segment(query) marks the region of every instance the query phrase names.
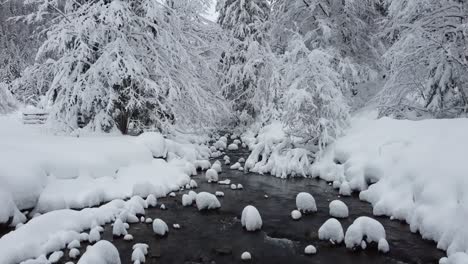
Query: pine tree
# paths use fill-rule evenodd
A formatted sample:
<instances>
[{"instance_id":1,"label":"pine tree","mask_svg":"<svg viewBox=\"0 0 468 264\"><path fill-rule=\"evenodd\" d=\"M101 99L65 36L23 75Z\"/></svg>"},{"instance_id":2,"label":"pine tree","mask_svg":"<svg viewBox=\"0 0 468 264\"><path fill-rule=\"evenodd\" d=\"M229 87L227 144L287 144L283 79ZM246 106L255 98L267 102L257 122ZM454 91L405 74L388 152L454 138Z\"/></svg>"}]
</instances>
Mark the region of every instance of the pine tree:
<instances>
[{"instance_id":1,"label":"pine tree","mask_svg":"<svg viewBox=\"0 0 468 264\"><path fill-rule=\"evenodd\" d=\"M222 55L221 64L221 71L222 77L220 83L225 97L232 102L233 110L245 121L255 119L259 114L263 105L271 100L271 95L269 91L270 79L273 66L272 63L271 53L268 42L269 18L270 6L266 0L227 0L218 2L219 15L218 22L223 29L227 31L231 39L228 50Z\"/></svg>"}]
</instances>

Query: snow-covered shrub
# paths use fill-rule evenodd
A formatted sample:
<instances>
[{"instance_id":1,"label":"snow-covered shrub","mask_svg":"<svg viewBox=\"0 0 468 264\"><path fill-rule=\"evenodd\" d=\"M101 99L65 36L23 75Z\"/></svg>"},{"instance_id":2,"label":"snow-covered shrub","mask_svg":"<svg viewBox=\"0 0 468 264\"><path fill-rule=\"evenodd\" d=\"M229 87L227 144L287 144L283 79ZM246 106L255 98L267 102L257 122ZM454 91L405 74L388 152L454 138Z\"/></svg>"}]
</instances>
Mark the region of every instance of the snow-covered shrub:
<instances>
[{"instance_id":1,"label":"snow-covered shrub","mask_svg":"<svg viewBox=\"0 0 468 264\"><path fill-rule=\"evenodd\" d=\"M254 206L248 205L243 209L241 217L241 222L242 226L246 228L247 231L253 231L260 230L262 226L262 219L259 212Z\"/></svg>"},{"instance_id":2,"label":"snow-covered shrub","mask_svg":"<svg viewBox=\"0 0 468 264\"><path fill-rule=\"evenodd\" d=\"M302 193L298 193L296 197L296 206L298 210L306 213L309 212L316 212L317 210L317 208L315 200L313 196L309 193L305 192L300 192Z\"/></svg>"},{"instance_id":3,"label":"snow-covered shrub","mask_svg":"<svg viewBox=\"0 0 468 264\"><path fill-rule=\"evenodd\" d=\"M344 238L344 234L343 229L341 224L338 220L334 218L330 218L319 228L318 233L319 239L323 240L327 240L335 244L336 243L338 244L342 242Z\"/></svg>"}]
</instances>

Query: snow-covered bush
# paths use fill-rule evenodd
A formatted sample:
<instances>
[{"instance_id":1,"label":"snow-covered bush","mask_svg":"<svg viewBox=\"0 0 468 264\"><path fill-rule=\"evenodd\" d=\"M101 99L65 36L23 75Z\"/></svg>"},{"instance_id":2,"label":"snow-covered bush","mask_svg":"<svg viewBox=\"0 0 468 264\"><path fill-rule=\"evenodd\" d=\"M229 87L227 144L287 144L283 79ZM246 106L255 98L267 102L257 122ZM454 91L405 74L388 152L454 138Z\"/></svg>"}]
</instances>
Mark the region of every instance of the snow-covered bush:
<instances>
[{"instance_id":1,"label":"snow-covered bush","mask_svg":"<svg viewBox=\"0 0 468 264\"><path fill-rule=\"evenodd\" d=\"M247 231L253 231L260 230L262 226L262 219L259 212L254 206L248 205L243 209L241 217L241 222L242 226L246 228Z\"/></svg>"},{"instance_id":2,"label":"snow-covered bush","mask_svg":"<svg viewBox=\"0 0 468 264\"><path fill-rule=\"evenodd\" d=\"M344 234L343 229L340 222L336 219L334 218L330 218L319 228L318 233L319 239L323 240L327 240L335 244L336 243L338 244L342 242L344 238Z\"/></svg>"}]
</instances>

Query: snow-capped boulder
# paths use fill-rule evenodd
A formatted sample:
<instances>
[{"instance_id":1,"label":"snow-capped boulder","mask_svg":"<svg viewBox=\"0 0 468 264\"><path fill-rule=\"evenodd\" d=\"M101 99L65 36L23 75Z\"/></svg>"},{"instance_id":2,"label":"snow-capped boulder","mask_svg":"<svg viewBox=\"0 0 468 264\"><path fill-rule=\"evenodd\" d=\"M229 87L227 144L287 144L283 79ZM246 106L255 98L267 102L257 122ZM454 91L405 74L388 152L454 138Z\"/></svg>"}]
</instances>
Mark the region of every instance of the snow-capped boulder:
<instances>
[{"instance_id":1,"label":"snow-capped boulder","mask_svg":"<svg viewBox=\"0 0 468 264\"><path fill-rule=\"evenodd\" d=\"M56 251L54 252L50 255L48 260L50 264L51 263L56 263L62 258L64 254L63 251Z\"/></svg>"},{"instance_id":2,"label":"snow-capped boulder","mask_svg":"<svg viewBox=\"0 0 468 264\"><path fill-rule=\"evenodd\" d=\"M201 192L196 195L196 203L198 210L205 210L216 209L221 207L221 205L219 201L216 196L210 193L205 192Z\"/></svg>"},{"instance_id":3,"label":"snow-capped boulder","mask_svg":"<svg viewBox=\"0 0 468 264\"><path fill-rule=\"evenodd\" d=\"M192 201L192 204L194 200L195 201L197 194L197 193L193 191L189 191L188 196L189 194L189 196Z\"/></svg>"},{"instance_id":4,"label":"snow-capped boulder","mask_svg":"<svg viewBox=\"0 0 468 264\"><path fill-rule=\"evenodd\" d=\"M316 254L317 250L316 250L315 246L311 245L309 245L305 247L304 252L307 255L311 255Z\"/></svg>"},{"instance_id":5,"label":"snow-capped boulder","mask_svg":"<svg viewBox=\"0 0 468 264\"><path fill-rule=\"evenodd\" d=\"M161 204L160 209L163 210L167 210L166 206L164 205L166 204Z\"/></svg>"},{"instance_id":6,"label":"snow-capped boulder","mask_svg":"<svg viewBox=\"0 0 468 264\"><path fill-rule=\"evenodd\" d=\"M197 170L206 170L210 168L211 168L211 163L207 160L197 160L193 162L195 163L194 164Z\"/></svg>"},{"instance_id":7,"label":"snow-capped boulder","mask_svg":"<svg viewBox=\"0 0 468 264\"><path fill-rule=\"evenodd\" d=\"M92 228L90 232L88 237L88 241L91 243L97 242L97 241L101 240L100 232L98 228L96 227L94 228Z\"/></svg>"},{"instance_id":8,"label":"snow-capped boulder","mask_svg":"<svg viewBox=\"0 0 468 264\"><path fill-rule=\"evenodd\" d=\"M195 180L191 179L193 180L190 180L190 186L192 189L197 188L198 188L198 185Z\"/></svg>"},{"instance_id":9,"label":"snow-capped boulder","mask_svg":"<svg viewBox=\"0 0 468 264\"><path fill-rule=\"evenodd\" d=\"M291 216L293 220L299 220L302 216L301 212L298 210L294 210L291 212Z\"/></svg>"},{"instance_id":10,"label":"snow-capped boulder","mask_svg":"<svg viewBox=\"0 0 468 264\"><path fill-rule=\"evenodd\" d=\"M69 254L69 258L71 259L75 259L80 255L80 251L76 248L72 248L71 250L70 248Z\"/></svg>"},{"instance_id":11,"label":"snow-capped boulder","mask_svg":"<svg viewBox=\"0 0 468 264\"><path fill-rule=\"evenodd\" d=\"M173 223L173 228L176 229L180 229L180 225L176 223L174 225Z\"/></svg>"},{"instance_id":12,"label":"snow-capped boulder","mask_svg":"<svg viewBox=\"0 0 468 264\"><path fill-rule=\"evenodd\" d=\"M224 179L226 180L219 181L218 184L223 185L230 185L231 184L231 180L229 179Z\"/></svg>"},{"instance_id":13,"label":"snow-capped boulder","mask_svg":"<svg viewBox=\"0 0 468 264\"><path fill-rule=\"evenodd\" d=\"M464 264L468 263L468 253L462 252L458 252L451 254L448 257L444 257L439 260L439 264Z\"/></svg>"},{"instance_id":14,"label":"snow-capped boulder","mask_svg":"<svg viewBox=\"0 0 468 264\"><path fill-rule=\"evenodd\" d=\"M233 143L234 144L230 144L228 147L228 150L238 150L238 145Z\"/></svg>"},{"instance_id":15,"label":"snow-capped boulder","mask_svg":"<svg viewBox=\"0 0 468 264\"><path fill-rule=\"evenodd\" d=\"M183 194L182 199L182 205L184 206L188 206L192 205L193 201L192 197L187 194Z\"/></svg>"},{"instance_id":16,"label":"snow-capped boulder","mask_svg":"<svg viewBox=\"0 0 468 264\"><path fill-rule=\"evenodd\" d=\"M74 240L70 242L67 246L68 249L77 248L79 248L81 245L79 240Z\"/></svg>"},{"instance_id":17,"label":"snow-capped boulder","mask_svg":"<svg viewBox=\"0 0 468 264\"><path fill-rule=\"evenodd\" d=\"M146 259L144 252L141 250L142 249L138 247L134 249L133 250L131 258L131 261L134 263L145 263Z\"/></svg>"},{"instance_id":18,"label":"snow-capped boulder","mask_svg":"<svg viewBox=\"0 0 468 264\"><path fill-rule=\"evenodd\" d=\"M227 140L227 136L223 136L219 138L219 142L220 141L227 143L228 139Z\"/></svg>"},{"instance_id":19,"label":"snow-capped boulder","mask_svg":"<svg viewBox=\"0 0 468 264\"><path fill-rule=\"evenodd\" d=\"M129 234L125 235L123 239L126 241L132 241L133 239L133 235Z\"/></svg>"},{"instance_id":20,"label":"snow-capped boulder","mask_svg":"<svg viewBox=\"0 0 468 264\"><path fill-rule=\"evenodd\" d=\"M385 253L389 252L390 248L389 249L389 245L386 239L382 238L378 241L378 250L383 253Z\"/></svg>"},{"instance_id":21,"label":"snow-capped boulder","mask_svg":"<svg viewBox=\"0 0 468 264\"><path fill-rule=\"evenodd\" d=\"M341 185L341 182L337 180L333 181L332 187L335 189L340 189Z\"/></svg>"},{"instance_id":22,"label":"snow-capped boulder","mask_svg":"<svg viewBox=\"0 0 468 264\"><path fill-rule=\"evenodd\" d=\"M334 244L338 244L342 242L344 238L344 234L343 229L341 224L338 220L334 218L330 218L320 227L318 231L318 235L320 240L327 240L333 243Z\"/></svg>"},{"instance_id":23,"label":"snow-capped boulder","mask_svg":"<svg viewBox=\"0 0 468 264\"><path fill-rule=\"evenodd\" d=\"M382 239L386 240L386 235L385 230L382 224L376 220L365 216L363 216L356 219L353 224L349 226L345 234L345 243L347 248L353 248L360 245L365 236L367 243L374 242L378 243Z\"/></svg>"},{"instance_id":24,"label":"snow-capped boulder","mask_svg":"<svg viewBox=\"0 0 468 264\"><path fill-rule=\"evenodd\" d=\"M216 142L215 142L213 146L217 148L218 149L222 150L226 149L227 145L227 143L223 141L219 140Z\"/></svg>"},{"instance_id":25,"label":"snow-capped boulder","mask_svg":"<svg viewBox=\"0 0 468 264\"><path fill-rule=\"evenodd\" d=\"M217 173L221 173L222 171L221 165L220 163L216 163L216 162L212 165L211 169L215 170Z\"/></svg>"},{"instance_id":26,"label":"snow-capped boulder","mask_svg":"<svg viewBox=\"0 0 468 264\"><path fill-rule=\"evenodd\" d=\"M216 191L215 194L217 197L224 197L224 192L218 191Z\"/></svg>"},{"instance_id":27,"label":"snow-capped boulder","mask_svg":"<svg viewBox=\"0 0 468 264\"><path fill-rule=\"evenodd\" d=\"M261 216L259 212L254 206L250 205L248 205L243 209L241 218L241 222L242 226L246 228L247 231L253 231L260 230L262 226L262 220Z\"/></svg>"},{"instance_id":28,"label":"snow-capped boulder","mask_svg":"<svg viewBox=\"0 0 468 264\"><path fill-rule=\"evenodd\" d=\"M317 210L316 203L314 198L310 193L304 192L300 192L296 197L296 206L299 211L306 212L316 212Z\"/></svg>"},{"instance_id":29,"label":"snow-capped boulder","mask_svg":"<svg viewBox=\"0 0 468 264\"><path fill-rule=\"evenodd\" d=\"M153 222L153 219L149 217L145 219L145 223L148 223L149 224Z\"/></svg>"},{"instance_id":30,"label":"snow-capped boulder","mask_svg":"<svg viewBox=\"0 0 468 264\"><path fill-rule=\"evenodd\" d=\"M167 224L162 220L158 218L158 219L153 220L153 225L152 223L154 233L160 236L163 236L167 234L169 230Z\"/></svg>"},{"instance_id":31,"label":"snow-capped boulder","mask_svg":"<svg viewBox=\"0 0 468 264\"><path fill-rule=\"evenodd\" d=\"M237 186L237 189L242 190L243 189L243 185L239 183Z\"/></svg>"},{"instance_id":32,"label":"snow-capped boulder","mask_svg":"<svg viewBox=\"0 0 468 264\"><path fill-rule=\"evenodd\" d=\"M352 192L349 183L345 181L346 182L343 182L340 186L339 190L339 194L345 196L350 196Z\"/></svg>"},{"instance_id":33,"label":"snow-capped boulder","mask_svg":"<svg viewBox=\"0 0 468 264\"><path fill-rule=\"evenodd\" d=\"M103 240L98 242L92 246L88 246L86 252L82 256L78 262L78 264L88 264L92 263L107 264L121 264L119 253L117 249L113 244L108 241Z\"/></svg>"},{"instance_id":34,"label":"snow-capped boulder","mask_svg":"<svg viewBox=\"0 0 468 264\"><path fill-rule=\"evenodd\" d=\"M113 226L112 232L113 236L125 236L127 233L127 231L124 225L124 224L120 218L117 218L114 223Z\"/></svg>"},{"instance_id":35,"label":"snow-capped boulder","mask_svg":"<svg viewBox=\"0 0 468 264\"><path fill-rule=\"evenodd\" d=\"M241 258L243 261L247 261L252 259L252 257L250 253L248 252L244 252L241 254Z\"/></svg>"},{"instance_id":36,"label":"snow-capped boulder","mask_svg":"<svg viewBox=\"0 0 468 264\"><path fill-rule=\"evenodd\" d=\"M231 166L230 169L233 170L238 170L241 166L242 165L238 162L237 162Z\"/></svg>"},{"instance_id":37,"label":"snow-capped boulder","mask_svg":"<svg viewBox=\"0 0 468 264\"><path fill-rule=\"evenodd\" d=\"M208 169L205 174L205 177L208 182L217 182L218 180L218 174L216 170L212 169Z\"/></svg>"},{"instance_id":38,"label":"snow-capped boulder","mask_svg":"<svg viewBox=\"0 0 468 264\"><path fill-rule=\"evenodd\" d=\"M236 190L237 188L237 186L235 184L231 184L230 187L232 190Z\"/></svg>"},{"instance_id":39,"label":"snow-capped boulder","mask_svg":"<svg viewBox=\"0 0 468 264\"><path fill-rule=\"evenodd\" d=\"M349 216L349 211L347 205L343 202L339 200L335 200L329 203L329 212L330 216L338 218L345 218Z\"/></svg>"},{"instance_id":40,"label":"snow-capped boulder","mask_svg":"<svg viewBox=\"0 0 468 264\"><path fill-rule=\"evenodd\" d=\"M239 158L238 162L240 163L244 163L245 162L245 158L241 157L243 158Z\"/></svg>"},{"instance_id":41,"label":"snow-capped boulder","mask_svg":"<svg viewBox=\"0 0 468 264\"><path fill-rule=\"evenodd\" d=\"M227 155L226 154L223 158L224 161L229 160L230 160L230 157Z\"/></svg>"},{"instance_id":42,"label":"snow-capped boulder","mask_svg":"<svg viewBox=\"0 0 468 264\"><path fill-rule=\"evenodd\" d=\"M229 165L230 164L230 160L225 160L225 165Z\"/></svg>"},{"instance_id":43,"label":"snow-capped boulder","mask_svg":"<svg viewBox=\"0 0 468 264\"><path fill-rule=\"evenodd\" d=\"M232 142L237 145L241 144L241 141L238 139L236 139Z\"/></svg>"},{"instance_id":44,"label":"snow-capped boulder","mask_svg":"<svg viewBox=\"0 0 468 264\"><path fill-rule=\"evenodd\" d=\"M176 196L175 192L172 192L168 195L171 197L175 197Z\"/></svg>"},{"instance_id":45,"label":"snow-capped boulder","mask_svg":"<svg viewBox=\"0 0 468 264\"><path fill-rule=\"evenodd\" d=\"M244 169L242 166L238 168L239 171L243 171Z\"/></svg>"}]
</instances>

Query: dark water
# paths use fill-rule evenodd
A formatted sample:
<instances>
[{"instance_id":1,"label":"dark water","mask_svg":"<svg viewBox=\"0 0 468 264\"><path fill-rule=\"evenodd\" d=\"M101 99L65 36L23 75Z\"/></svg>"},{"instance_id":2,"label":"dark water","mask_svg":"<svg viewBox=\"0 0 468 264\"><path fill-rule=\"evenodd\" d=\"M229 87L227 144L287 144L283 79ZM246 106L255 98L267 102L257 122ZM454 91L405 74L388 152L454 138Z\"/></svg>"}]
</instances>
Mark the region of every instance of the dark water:
<instances>
[{"instance_id":1,"label":"dark water","mask_svg":"<svg viewBox=\"0 0 468 264\"><path fill-rule=\"evenodd\" d=\"M150 249L145 263L241 263L240 256L244 251L249 251L253 258L250 263L367 263L436 263L445 253L436 249L435 243L421 239L419 235L411 233L407 225L381 217L376 217L385 227L391 252L384 254L379 253L374 245L369 245L366 250L352 251L345 248L344 244L333 246L328 242L318 240L318 228L329 218L328 205L330 201L338 198L337 192L323 181L311 179L298 179L284 180L272 177L234 171L223 166L223 171L220 175L220 180L228 178L234 183L242 183L244 190L230 190L229 186L206 183L202 174L194 177L200 187L195 192L205 191L209 192L222 191L226 194L224 198L219 198L222 206L218 211L200 212L194 207L182 207L181 196L189 191L178 192L176 197L158 199L158 204L164 203L168 210L148 209L146 217L163 219L169 226L170 230L168 237L160 238L154 235L151 224L132 224L128 232L134 236L134 241L126 242L121 238L113 238L110 225L107 226L102 239L111 240L119 250L122 263L131 263L132 245L136 243L147 243ZM303 216L300 221L291 220L290 213L295 208L295 195L303 190L309 192L316 198L318 213ZM263 227L261 231L252 233L244 231L241 226L240 217L243 208L250 204L256 206L263 219ZM358 216L371 216L371 206L355 197L340 197L350 208L350 218L340 220L345 230ZM317 249L317 255L307 256L303 253L305 246L313 244ZM242 156L246 158L248 154L244 149L230 154L232 162ZM181 224L181 229L177 230L172 228L173 223ZM82 253L87 245L82 245L81 249ZM69 260L62 258L63 263ZM265 198L266 193L269 197Z\"/></svg>"}]
</instances>

